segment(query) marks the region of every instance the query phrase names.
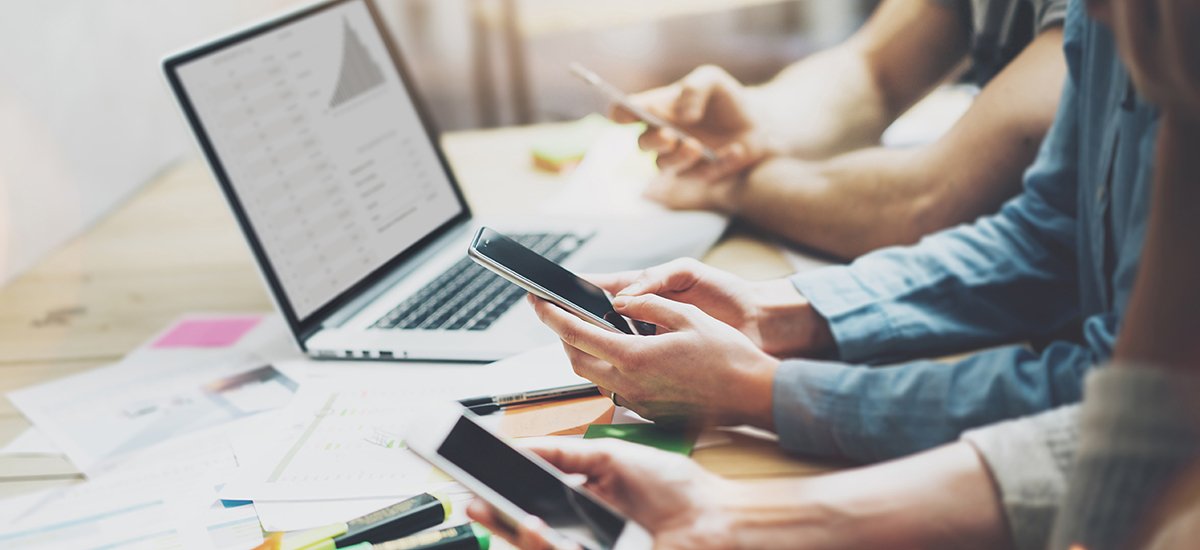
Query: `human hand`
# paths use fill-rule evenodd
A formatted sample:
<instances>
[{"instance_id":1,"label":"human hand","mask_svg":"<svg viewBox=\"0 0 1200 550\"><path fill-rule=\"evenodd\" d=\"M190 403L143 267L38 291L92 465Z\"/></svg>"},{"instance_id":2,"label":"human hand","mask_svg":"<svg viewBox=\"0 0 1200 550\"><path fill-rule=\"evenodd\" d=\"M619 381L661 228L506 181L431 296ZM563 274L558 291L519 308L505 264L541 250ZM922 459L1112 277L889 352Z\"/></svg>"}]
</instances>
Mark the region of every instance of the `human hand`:
<instances>
[{"instance_id":1,"label":"human hand","mask_svg":"<svg viewBox=\"0 0 1200 550\"><path fill-rule=\"evenodd\" d=\"M708 315L738 330L765 352L778 357L820 354L834 345L827 324L787 279L758 282L752 282L690 258L682 258L644 270L587 276L593 283L615 295L622 296L658 295L673 301L694 305Z\"/></svg>"},{"instance_id":2,"label":"human hand","mask_svg":"<svg viewBox=\"0 0 1200 550\"><path fill-rule=\"evenodd\" d=\"M745 188L745 175L737 174L710 180L664 172L660 172L648 181L642 192L642 196L671 210L699 210L710 211L732 216L740 213L741 209L742 193Z\"/></svg>"},{"instance_id":3,"label":"human hand","mask_svg":"<svg viewBox=\"0 0 1200 550\"><path fill-rule=\"evenodd\" d=\"M584 321L547 301L531 296L530 300L539 318L561 338L575 372L619 396L619 403L650 419L731 424L749 423L769 428L773 425L771 412L773 377L779 361L762 351L742 333L704 313L695 306L649 294L640 296L618 296L612 301L615 311L628 317L658 325L658 334L650 336L627 335L606 330Z\"/></svg>"},{"instance_id":4,"label":"human hand","mask_svg":"<svg viewBox=\"0 0 1200 550\"><path fill-rule=\"evenodd\" d=\"M550 446L533 447L533 451L564 472L587 476L585 487L633 521L646 528L653 536L656 548L721 548L730 546L727 520L719 506L728 499L721 497L732 490L732 483L708 472L686 457L616 440L585 441L569 440ZM467 508L468 515L524 550L540 550L552 548L544 523L536 521L510 528L501 523L495 513L486 503L477 500Z\"/></svg>"},{"instance_id":5,"label":"human hand","mask_svg":"<svg viewBox=\"0 0 1200 550\"><path fill-rule=\"evenodd\" d=\"M1088 4L1097 17L1109 23L1113 30L1121 55L1128 67L1135 86L1141 96L1161 109L1165 118L1178 122L1183 121L1193 127L1200 127L1200 39L1195 35L1200 26L1200 0L1093 0Z\"/></svg>"},{"instance_id":6,"label":"human hand","mask_svg":"<svg viewBox=\"0 0 1200 550\"><path fill-rule=\"evenodd\" d=\"M677 182L689 192L689 201L666 202L670 207L719 208L736 175L766 156L768 151L765 137L757 131L759 126L751 116L746 88L724 70L714 66L701 66L676 83L631 96L631 101L677 126L701 142L681 136L673 130L662 128L650 128L639 137L639 146L658 155L657 165L666 173L659 186ZM618 106L609 115L618 122L635 122L639 120L634 114ZM717 160L705 159L702 152L705 144L717 154ZM649 196L666 201L675 199L670 193L652 192ZM711 190L703 184L715 184Z\"/></svg>"}]
</instances>

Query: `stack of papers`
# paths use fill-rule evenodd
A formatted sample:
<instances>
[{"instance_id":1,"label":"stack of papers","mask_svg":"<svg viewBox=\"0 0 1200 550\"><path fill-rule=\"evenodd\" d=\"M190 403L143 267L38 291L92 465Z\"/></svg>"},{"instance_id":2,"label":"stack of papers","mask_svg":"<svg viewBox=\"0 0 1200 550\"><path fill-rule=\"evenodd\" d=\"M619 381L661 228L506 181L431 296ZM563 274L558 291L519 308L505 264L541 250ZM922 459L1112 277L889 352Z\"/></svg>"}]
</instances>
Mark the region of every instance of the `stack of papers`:
<instances>
[{"instance_id":1,"label":"stack of papers","mask_svg":"<svg viewBox=\"0 0 1200 550\"><path fill-rule=\"evenodd\" d=\"M490 365L311 362L294 352L281 319L240 316L194 316L182 319L117 364L11 393L8 397L36 426L5 447L0 453L63 456L87 479L0 501L0 547L44 548L105 547L251 548L262 542L264 532L308 529L361 516L423 492L442 492L454 502L452 522L463 522L468 492L406 449L398 434L409 421L420 417L424 403L579 383L558 344ZM577 404L555 424L535 425L517 414L500 427L530 435L581 433L587 423L612 419L612 408L603 402Z\"/></svg>"},{"instance_id":2,"label":"stack of papers","mask_svg":"<svg viewBox=\"0 0 1200 550\"><path fill-rule=\"evenodd\" d=\"M8 397L36 426L5 447L4 454L62 455L86 476L86 480L0 501L0 547L127 547L250 548L263 540L255 508L247 502L235 507L221 503L216 492L239 470L229 439L242 423L263 412L287 406L299 386L296 380L275 368L263 354L292 358L280 320L252 316L200 316L182 319L117 364L12 393Z\"/></svg>"}]
</instances>

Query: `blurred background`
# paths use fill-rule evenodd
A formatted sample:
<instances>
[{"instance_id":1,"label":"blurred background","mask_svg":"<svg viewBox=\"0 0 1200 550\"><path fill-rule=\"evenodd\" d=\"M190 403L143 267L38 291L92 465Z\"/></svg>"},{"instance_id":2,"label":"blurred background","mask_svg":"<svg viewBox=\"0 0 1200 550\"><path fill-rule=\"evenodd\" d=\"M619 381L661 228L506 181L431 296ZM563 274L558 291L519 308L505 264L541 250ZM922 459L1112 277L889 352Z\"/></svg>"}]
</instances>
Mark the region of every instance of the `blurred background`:
<instances>
[{"instance_id":1,"label":"blurred background","mask_svg":"<svg viewBox=\"0 0 1200 550\"><path fill-rule=\"evenodd\" d=\"M162 80L158 61L169 53L304 3L274 0L4 0L5 14L0 21L0 285L106 214L132 192L175 163L198 154ZM572 119L605 108L598 95L565 72L568 61L579 61L623 89L635 91L672 82L702 63L720 64L745 83L762 82L786 65L855 31L877 2L867 0L378 0L391 32L399 42L437 123L444 132Z\"/></svg>"}]
</instances>

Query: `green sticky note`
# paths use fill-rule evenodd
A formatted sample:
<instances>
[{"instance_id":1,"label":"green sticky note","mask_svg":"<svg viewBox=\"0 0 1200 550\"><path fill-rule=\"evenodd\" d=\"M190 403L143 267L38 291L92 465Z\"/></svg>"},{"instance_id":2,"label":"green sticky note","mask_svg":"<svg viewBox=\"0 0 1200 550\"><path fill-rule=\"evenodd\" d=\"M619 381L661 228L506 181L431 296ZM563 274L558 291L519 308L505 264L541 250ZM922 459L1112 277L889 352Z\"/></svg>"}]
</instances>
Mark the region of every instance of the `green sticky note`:
<instances>
[{"instance_id":1,"label":"green sticky note","mask_svg":"<svg viewBox=\"0 0 1200 550\"><path fill-rule=\"evenodd\" d=\"M687 456L691 453L698 435L695 431L676 427L665 427L655 424L594 424L589 427L584 435L584 439L614 438L649 446Z\"/></svg>"}]
</instances>

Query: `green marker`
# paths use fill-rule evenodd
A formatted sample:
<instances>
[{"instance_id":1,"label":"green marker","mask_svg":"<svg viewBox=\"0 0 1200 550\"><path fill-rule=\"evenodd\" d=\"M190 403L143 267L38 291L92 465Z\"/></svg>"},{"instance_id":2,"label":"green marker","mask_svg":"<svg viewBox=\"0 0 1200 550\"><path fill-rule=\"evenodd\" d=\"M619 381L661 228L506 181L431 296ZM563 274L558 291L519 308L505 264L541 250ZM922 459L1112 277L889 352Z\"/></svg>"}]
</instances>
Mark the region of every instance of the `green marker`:
<instances>
[{"instance_id":1,"label":"green marker","mask_svg":"<svg viewBox=\"0 0 1200 550\"><path fill-rule=\"evenodd\" d=\"M333 539L339 548L362 542L374 543L398 539L441 524L451 514L451 506L449 500L443 496L424 493L396 504L347 522L345 533Z\"/></svg>"},{"instance_id":2,"label":"green marker","mask_svg":"<svg viewBox=\"0 0 1200 550\"><path fill-rule=\"evenodd\" d=\"M363 550L488 550L490 546L490 532L479 524L469 523L454 527L410 536L388 542L372 544L363 543L344 549Z\"/></svg>"}]
</instances>

